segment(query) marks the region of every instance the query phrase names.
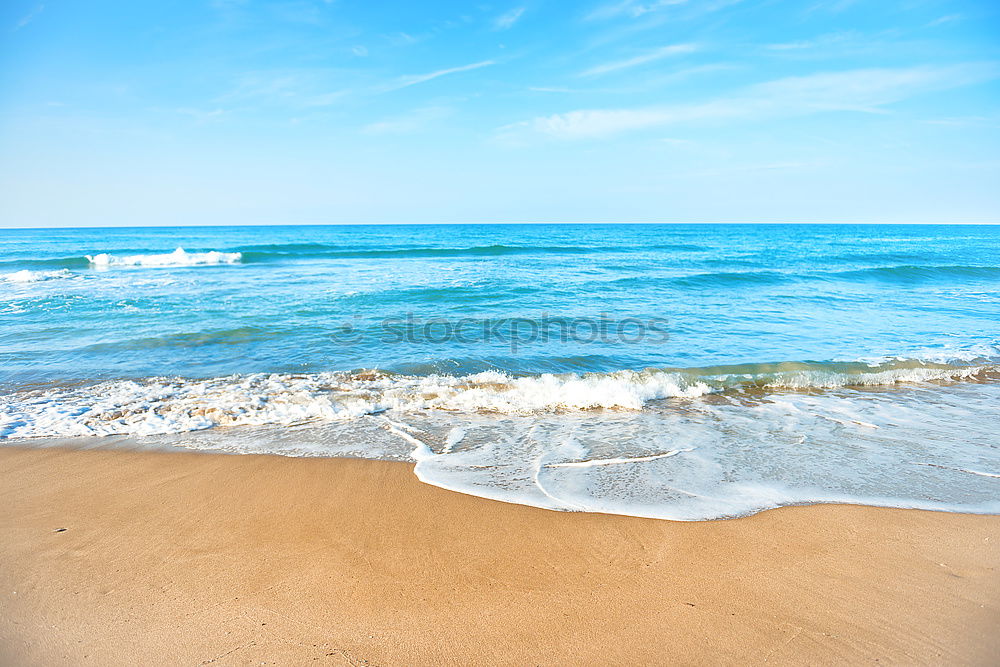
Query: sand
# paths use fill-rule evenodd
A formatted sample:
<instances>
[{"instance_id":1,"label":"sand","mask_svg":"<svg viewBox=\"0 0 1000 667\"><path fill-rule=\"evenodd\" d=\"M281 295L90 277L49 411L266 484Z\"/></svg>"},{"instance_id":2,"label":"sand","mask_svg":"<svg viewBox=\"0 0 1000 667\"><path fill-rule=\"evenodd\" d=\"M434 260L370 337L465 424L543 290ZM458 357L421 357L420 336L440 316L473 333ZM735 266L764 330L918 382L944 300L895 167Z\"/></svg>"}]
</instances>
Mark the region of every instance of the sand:
<instances>
[{"instance_id":1,"label":"sand","mask_svg":"<svg viewBox=\"0 0 1000 667\"><path fill-rule=\"evenodd\" d=\"M418 483L407 463L96 450L83 451L1 448L0 458L0 664L206 664L461 665L825 663L859 662L996 664L1000 658L1000 517L828 505L784 508L737 520L683 523L606 515L553 512L462 495Z\"/></svg>"}]
</instances>

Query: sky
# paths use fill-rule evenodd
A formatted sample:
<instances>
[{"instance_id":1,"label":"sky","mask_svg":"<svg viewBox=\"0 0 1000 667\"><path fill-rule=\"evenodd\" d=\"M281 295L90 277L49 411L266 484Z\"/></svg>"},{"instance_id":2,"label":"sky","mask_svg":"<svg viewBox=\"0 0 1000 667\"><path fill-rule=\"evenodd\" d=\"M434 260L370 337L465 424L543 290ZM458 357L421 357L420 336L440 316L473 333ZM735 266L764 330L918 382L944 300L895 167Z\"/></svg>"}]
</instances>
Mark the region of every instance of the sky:
<instances>
[{"instance_id":1,"label":"sky","mask_svg":"<svg viewBox=\"0 0 1000 667\"><path fill-rule=\"evenodd\" d=\"M1000 222L1000 4L994 0L633 0L476 2L327 0L205 0L146 2L46 0L6 0L0 4L0 227L154 225L488 222Z\"/></svg>"}]
</instances>

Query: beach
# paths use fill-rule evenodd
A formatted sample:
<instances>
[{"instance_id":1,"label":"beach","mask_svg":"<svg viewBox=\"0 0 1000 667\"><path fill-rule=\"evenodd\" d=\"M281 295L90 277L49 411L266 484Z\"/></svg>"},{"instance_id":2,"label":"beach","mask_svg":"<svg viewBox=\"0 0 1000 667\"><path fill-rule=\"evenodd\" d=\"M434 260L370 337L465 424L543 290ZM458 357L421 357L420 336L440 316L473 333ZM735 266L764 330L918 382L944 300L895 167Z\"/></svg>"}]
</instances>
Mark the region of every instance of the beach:
<instances>
[{"instance_id":1,"label":"beach","mask_svg":"<svg viewBox=\"0 0 1000 667\"><path fill-rule=\"evenodd\" d=\"M159 665L541 666L634 665L1000 665L1000 1L594 0L582 3L336 2L329 0L85 3L10 0L0 12L5 73L0 87L0 433L0 667Z\"/></svg>"},{"instance_id":2,"label":"beach","mask_svg":"<svg viewBox=\"0 0 1000 667\"><path fill-rule=\"evenodd\" d=\"M459 494L418 482L410 464L364 460L4 447L0 451L0 563L0 662L7 664L294 664L393 665L457 664L812 663L856 662L990 664L1000 656L1000 517L840 505L788 507L727 521L678 522L601 514L556 512Z\"/></svg>"}]
</instances>

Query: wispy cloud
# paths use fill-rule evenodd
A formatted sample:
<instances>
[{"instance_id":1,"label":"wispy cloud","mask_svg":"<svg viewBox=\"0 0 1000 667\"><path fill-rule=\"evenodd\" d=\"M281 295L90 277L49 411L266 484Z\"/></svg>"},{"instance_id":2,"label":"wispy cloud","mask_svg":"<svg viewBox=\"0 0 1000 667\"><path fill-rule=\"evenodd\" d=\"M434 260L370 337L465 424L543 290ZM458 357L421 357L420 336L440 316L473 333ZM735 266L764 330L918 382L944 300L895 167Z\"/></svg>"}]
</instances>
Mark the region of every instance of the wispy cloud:
<instances>
[{"instance_id":1,"label":"wispy cloud","mask_svg":"<svg viewBox=\"0 0 1000 667\"><path fill-rule=\"evenodd\" d=\"M958 117L931 119L923 121L927 124L954 127L973 127L996 128L1000 127L1000 118L983 116L967 116L965 117Z\"/></svg>"},{"instance_id":2,"label":"wispy cloud","mask_svg":"<svg viewBox=\"0 0 1000 667\"><path fill-rule=\"evenodd\" d=\"M453 108L444 106L430 106L416 109L406 114L389 118L362 126L361 133L371 135L395 135L408 134L419 131L434 122L445 118L453 114Z\"/></svg>"},{"instance_id":3,"label":"wispy cloud","mask_svg":"<svg viewBox=\"0 0 1000 667\"><path fill-rule=\"evenodd\" d=\"M858 2L858 0L821 0L814 3L805 9L805 13L808 14L819 11L823 11L831 13L839 13L846 10Z\"/></svg>"},{"instance_id":4,"label":"wispy cloud","mask_svg":"<svg viewBox=\"0 0 1000 667\"><path fill-rule=\"evenodd\" d=\"M820 34L809 38L768 44L763 45L763 50L771 54L800 59L816 59L827 60L831 58L864 55L876 62L885 58L886 53L900 53L907 51L920 54L927 44L906 38L899 30L890 28L876 32L862 32L855 30L845 30Z\"/></svg>"},{"instance_id":5,"label":"wispy cloud","mask_svg":"<svg viewBox=\"0 0 1000 667\"><path fill-rule=\"evenodd\" d=\"M690 0L655 0L651 2L642 2L638 0L625 0L618 2L601 6L592 11L586 18L592 20L614 18L620 16L627 16L635 18L667 7L685 4Z\"/></svg>"},{"instance_id":6,"label":"wispy cloud","mask_svg":"<svg viewBox=\"0 0 1000 667\"><path fill-rule=\"evenodd\" d=\"M177 114L190 117L199 123L204 123L220 117L227 113L226 110L219 108L208 110L189 107L179 107L170 111Z\"/></svg>"},{"instance_id":7,"label":"wispy cloud","mask_svg":"<svg viewBox=\"0 0 1000 667\"><path fill-rule=\"evenodd\" d=\"M45 8L45 4L39 4L20 19L14 26L13 30L19 30L23 28L33 21Z\"/></svg>"},{"instance_id":8,"label":"wispy cloud","mask_svg":"<svg viewBox=\"0 0 1000 667\"><path fill-rule=\"evenodd\" d=\"M389 35L385 35L385 39L393 46L407 46L415 44L426 38L426 36L420 36L414 35L404 32L398 32Z\"/></svg>"},{"instance_id":9,"label":"wispy cloud","mask_svg":"<svg viewBox=\"0 0 1000 667\"><path fill-rule=\"evenodd\" d=\"M858 34L850 32L838 32L821 35L810 39L779 43L768 44L765 48L775 51L798 51L811 49L819 47L825 47L839 44L857 39Z\"/></svg>"},{"instance_id":10,"label":"wispy cloud","mask_svg":"<svg viewBox=\"0 0 1000 667\"><path fill-rule=\"evenodd\" d=\"M329 7L323 8L328 2L317 2L313 0L283 0L255 5L248 0L210 0L209 6L230 20L238 19L242 22L251 21L263 21L269 23L279 22L283 23L313 25L318 26L324 23L328 15Z\"/></svg>"},{"instance_id":11,"label":"wispy cloud","mask_svg":"<svg viewBox=\"0 0 1000 667\"><path fill-rule=\"evenodd\" d=\"M946 24L960 21L964 18L962 14L951 14L949 15L942 16L928 23L926 27L935 27Z\"/></svg>"},{"instance_id":12,"label":"wispy cloud","mask_svg":"<svg viewBox=\"0 0 1000 667\"><path fill-rule=\"evenodd\" d=\"M513 25L519 21L525 10L525 7L518 7L498 16L493 22L493 26L495 30L505 30L510 29Z\"/></svg>"},{"instance_id":13,"label":"wispy cloud","mask_svg":"<svg viewBox=\"0 0 1000 667\"><path fill-rule=\"evenodd\" d=\"M276 3L270 6L270 12L273 17L281 22L305 24L318 26L324 24L325 13L322 7L311 2L299 0L290 0L283 2Z\"/></svg>"},{"instance_id":14,"label":"wispy cloud","mask_svg":"<svg viewBox=\"0 0 1000 667\"><path fill-rule=\"evenodd\" d=\"M634 67L656 61L671 56L692 53L699 48L693 44L676 44L658 48L628 59L607 63L590 68L580 73L580 76L595 76Z\"/></svg>"},{"instance_id":15,"label":"wispy cloud","mask_svg":"<svg viewBox=\"0 0 1000 667\"><path fill-rule=\"evenodd\" d=\"M583 91L566 87L538 86L530 86L527 90L534 92L570 94L584 92Z\"/></svg>"},{"instance_id":16,"label":"wispy cloud","mask_svg":"<svg viewBox=\"0 0 1000 667\"><path fill-rule=\"evenodd\" d=\"M214 10L224 11L231 10L245 6L247 4L247 0L212 0L208 3Z\"/></svg>"},{"instance_id":17,"label":"wispy cloud","mask_svg":"<svg viewBox=\"0 0 1000 667\"><path fill-rule=\"evenodd\" d=\"M588 40L588 49L600 48L608 44L622 42L638 43L640 33L647 33L657 31L669 34L678 34L682 23L691 27L682 29L686 32L697 29L697 21L705 20L708 15L723 11L727 8L739 4L745 0L698 0L694 2L690 0L673 0L667 3L648 3L626 2L599 8L589 15L585 16L583 20L610 19L618 16L628 20L613 21L613 27L600 30Z\"/></svg>"},{"instance_id":18,"label":"wispy cloud","mask_svg":"<svg viewBox=\"0 0 1000 667\"><path fill-rule=\"evenodd\" d=\"M277 105L301 109L327 107L337 103L354 92L352 89L333 85L339 77L337 72L320 69L292 69L281 70L264 70L243 73L239 76L233 89L215 99L215 102L227 105Z\"/></svg>"},{"instance_id":19,"label":"wispy cloud","mask_svg":"<svg viewBox=\"0 0 1000 667\"><path fill-rule=\"evenodd\" d=\"M395 90L423 83L443 76L477 69L497 64L492 60L487 60L466 65L439 70L424 74L416 75L411 75L400 77L397 82L387 87L386 90Z\"/></svg>"},{"instance_id":20,"label":"wispy cloud","mask_svg":"<svg viewBox=\"0 0 1000 667\"><path fill-rule=\"evenodd\" d=\"M500 128L501 136L529 132L565 139L597 138L632 131L680 123L707 120L742 120L760 118L795 116L834 111L885 112L885 106L919 94L962 86L994 79L1000 76L1000 67L995 63L973 63L961 65L938 67L928 66L892 69L868 69L785 78L746 87L736 93L702 103L625 109L581 110L541 117Z\"/></svg>"},{"instance_id":21,"label":"wispy cloud","mask_svg":"<svg viewBox=\"0 0 1000 667\"><path fill-rule=\"evenodd\" d=\"M659 88L687 80L693 77L719 72L739 70L743 66L723 62L718 63L709 63L678 69L672 69L671 71L642 78L641 82L633 82L625 85L615 84L598 87L575 88L564 86L531 86L526 89L533 92L550 93L600 95L628 95L642 93L649 93Z\"/></svg>"}]
</instances>

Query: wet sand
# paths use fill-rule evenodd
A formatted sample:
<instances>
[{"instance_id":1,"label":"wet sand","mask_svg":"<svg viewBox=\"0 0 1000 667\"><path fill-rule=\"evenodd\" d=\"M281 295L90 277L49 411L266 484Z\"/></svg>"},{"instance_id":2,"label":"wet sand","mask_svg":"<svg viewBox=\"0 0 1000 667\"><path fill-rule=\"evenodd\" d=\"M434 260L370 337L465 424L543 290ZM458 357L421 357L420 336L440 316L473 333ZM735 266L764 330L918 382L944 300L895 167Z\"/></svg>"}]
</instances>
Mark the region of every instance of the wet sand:
<instances>
[{"instance_id":1,"label":"wet sand","mask_svg":"<svg viewBox=\"0 0 1000 667\"><path fill-rule=\"evenodd\" d=\"M336 665L754 663L784 664L862 662L996 664L1000 659L1000 518L840 505L783 508L736 520L684 523L605 515L554 512L461 495L419 483L408 464L336 459L1 448L0 461L0 663L15 665L84 664L332 664Z\"/></svg>"}]
</instances>

